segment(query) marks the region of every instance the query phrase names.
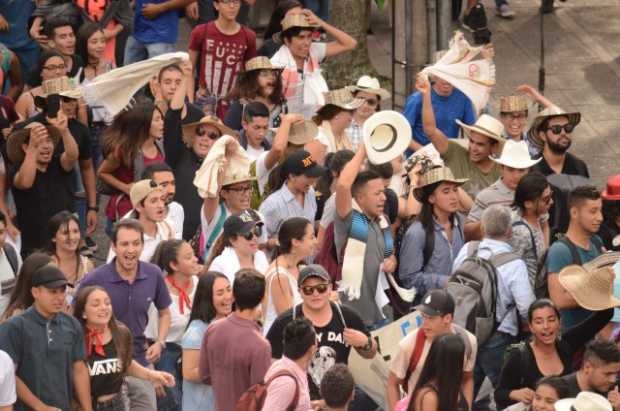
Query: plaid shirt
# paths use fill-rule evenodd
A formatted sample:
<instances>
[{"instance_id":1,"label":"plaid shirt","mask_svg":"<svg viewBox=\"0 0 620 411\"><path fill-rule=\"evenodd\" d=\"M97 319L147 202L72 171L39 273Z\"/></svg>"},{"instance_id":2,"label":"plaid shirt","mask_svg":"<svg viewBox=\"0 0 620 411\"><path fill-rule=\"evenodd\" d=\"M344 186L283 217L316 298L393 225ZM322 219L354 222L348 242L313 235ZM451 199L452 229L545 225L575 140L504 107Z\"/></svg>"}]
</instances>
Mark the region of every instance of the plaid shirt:
<instances>
[{"instance_id":1,"label":"plaid shirt","mask_svg":"<svg viewBox=\"0 0 620 411\"><path fill-rule=\"evenodd\" d=\"M350 125L346 130L351 142L353 152L356 152L359 144L363 142L362 131L363 125L359 124L353 119Z\"/></svg>"}]
</instances>

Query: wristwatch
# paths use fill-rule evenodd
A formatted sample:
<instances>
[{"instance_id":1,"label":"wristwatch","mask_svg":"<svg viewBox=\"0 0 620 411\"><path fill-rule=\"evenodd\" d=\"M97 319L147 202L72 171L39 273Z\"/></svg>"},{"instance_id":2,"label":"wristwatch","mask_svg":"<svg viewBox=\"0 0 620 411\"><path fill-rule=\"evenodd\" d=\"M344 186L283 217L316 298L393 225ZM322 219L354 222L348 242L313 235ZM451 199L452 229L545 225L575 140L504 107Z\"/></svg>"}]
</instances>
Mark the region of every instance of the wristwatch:
<instances>
[{"instance_id":1,"label":"wristwatch","mask_svg":"<svg viewBox=\"0 0 620 411\"><path fill-rule=\"evenodd\" d=\"M368 338L366 345L365 345L360 349L363 351L370 351L372 347L372 337L370 335L366 338Z\"/></svg>"}]
</instances>

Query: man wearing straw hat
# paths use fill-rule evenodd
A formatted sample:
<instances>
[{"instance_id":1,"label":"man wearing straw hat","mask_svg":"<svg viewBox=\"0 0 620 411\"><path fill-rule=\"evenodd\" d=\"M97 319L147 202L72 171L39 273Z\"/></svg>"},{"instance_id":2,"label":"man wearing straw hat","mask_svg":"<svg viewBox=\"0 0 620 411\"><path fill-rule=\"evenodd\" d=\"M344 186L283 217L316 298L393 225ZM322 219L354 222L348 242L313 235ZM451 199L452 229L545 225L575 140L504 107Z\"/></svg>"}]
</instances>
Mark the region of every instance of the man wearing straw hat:
<instances>
[{"instance_id":1,"label":"man wearing straw hat","mask_svg":"<svg viewBox=\"0 0 620 411\"><path fill-rule=\"evenodd\" d=\"M352 50L357 46L357 42L353 37L318 18L312 11L305 9L298 15L287 15L282 21L282 31L276 35L283 45L270 60L273 64L284 68L281 79L284 91L290 111L302 113L306 119L310 119L318 106L322 105L324 92L328 91L327 85L321 74L320 63L325 59ZM321 28L336 40L327 43L313 43L312 34L315 28Z\"/></svg>"},{"instance_id":2,"label":"man wearing straw hat","mask_svg":"<svg viewBox=\"0 0 620 411\"><path fill-rule=\"evenodd\" d=\"M533 160L530 156L526 142L522 140L518 142L511 140L505 142L501 157L490 157L494 162L499 164L501 177L494 183L490 186L479 192L469 213L464 227L466 236L468 240L479 240L482 236L480 220L483 211L491 205L498 204L500 205L511 206L514 200L515 192L518 184L522 177L528 173L532 167L540 161L540 159Z\"/></svg>"},{"instance_id":3,"label":"man wearing straw hat","mask_svg":"<svg viewBox=\"0 0 620 411\"><path fill-rule=\"evenodd\" d=\"M419 75L416 82L416 87L423 96L422 115L425 133L446 164L452 171L456 178L468 178L469 180L463 187L466 193L473 198L481 191L495 182L500 176L500 169L498 164L491 160L491 155L500 153L505 139L501 136L504 128L501 122L488 115L484 114L471 126L457 119L456 123L462 128L470 141L467 149L457 142L448 138L437 126L431 99L431 87L427 77Z\"/></svg>"}]
</instances>

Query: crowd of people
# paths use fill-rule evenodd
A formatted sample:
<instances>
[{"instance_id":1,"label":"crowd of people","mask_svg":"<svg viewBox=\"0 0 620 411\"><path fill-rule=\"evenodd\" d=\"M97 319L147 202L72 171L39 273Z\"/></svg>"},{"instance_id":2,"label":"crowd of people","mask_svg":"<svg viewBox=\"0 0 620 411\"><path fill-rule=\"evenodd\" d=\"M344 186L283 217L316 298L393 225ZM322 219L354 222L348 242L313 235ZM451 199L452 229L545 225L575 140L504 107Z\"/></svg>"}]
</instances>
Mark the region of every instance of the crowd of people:
<instances>
[{"instance_id":1,"label":"crowd of people","mask_svg":"<svg viewBox=\"0 0 620 411\"><path fill-rule=\"evenodd\" d=\"M419 73L402 113L386 109L391 95L374 76L363 75L354 83L330 90L324 76L323 60L355 50L358 41L329 22L329 0L279 0L261 40L249 26L248 12L256 0L77 1L51 0L2 0L0 10L0 410L72 411L319 410L387 411L526 410L620 411L620 315L614 267L620 255L620 174L610 176L603 190L592 185L586 163L571 152L572 133L582 120L579 112L566 112L529 85L522 85L493 108L477 89L484 81L453 81L449 68L452 49L438 55L437 71ZM349 364L356 355L369 365L376 360L385 362L378 386L368 391ZM457 33L453 46L491 67L493 47L472 47ZM399 333L404 316L415 324L390 348L377 335L392 326ZM177 52L180 18L184 13L193 28L186 49ZM509 19L513 14L506 1L496 1L498 15ZM98 233L109 237L109 249L94 241ZM465 17L478 6L469 0ZM494 390L481 390L486 380Z\"/></svg>"}]
</instances>

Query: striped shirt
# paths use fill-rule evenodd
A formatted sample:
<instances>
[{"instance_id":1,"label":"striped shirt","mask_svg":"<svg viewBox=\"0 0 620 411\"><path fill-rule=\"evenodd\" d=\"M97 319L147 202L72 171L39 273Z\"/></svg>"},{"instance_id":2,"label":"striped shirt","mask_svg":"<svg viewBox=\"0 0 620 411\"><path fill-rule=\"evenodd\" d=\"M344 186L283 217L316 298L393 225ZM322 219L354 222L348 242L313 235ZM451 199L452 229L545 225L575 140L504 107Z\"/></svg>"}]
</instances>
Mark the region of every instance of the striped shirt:
<instances>
[{"instance_id":1,"label":"striped shirt","mask_svg":"<svg viewBox=\"0 0 620 411\"><path fill-rule=\"evenodd\" d=\"M507 188L500 178L495 183L479 192L475 199L474 203L467 217L466 222L479 222L482 214L485 209L493 205L502 205L510 207L514 200L515 192Z\"/></svg>"}]
</instances>

